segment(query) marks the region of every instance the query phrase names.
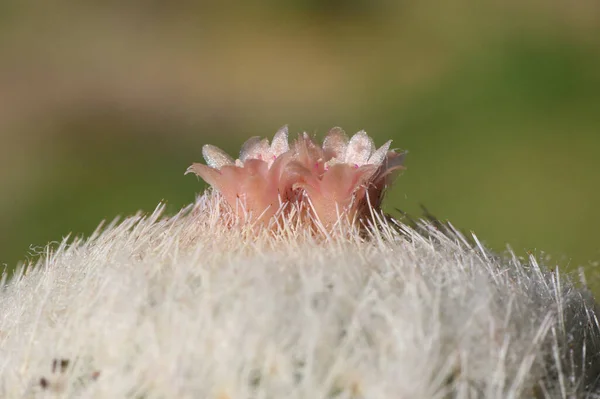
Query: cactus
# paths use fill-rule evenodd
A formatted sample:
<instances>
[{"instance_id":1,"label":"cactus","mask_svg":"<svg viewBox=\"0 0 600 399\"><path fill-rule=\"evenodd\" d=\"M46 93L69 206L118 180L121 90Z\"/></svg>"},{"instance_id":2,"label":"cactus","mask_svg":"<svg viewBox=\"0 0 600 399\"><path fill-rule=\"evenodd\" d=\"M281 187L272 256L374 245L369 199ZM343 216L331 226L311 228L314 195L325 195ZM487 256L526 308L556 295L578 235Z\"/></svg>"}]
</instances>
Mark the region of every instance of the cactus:
<instances>
[{"instance_id":1,"label":"cactus","mask_svg":"<svg viewBox=\"0 0 600 399\"><path fill-rule=\"evenodd\" d=\"M4 397L191 398L598 398L600 335L597 306L587 290L534 258L520 259L509 250L500 256L487 250L474 235L467 237L450 224L432 220L401 221L382 213L379 207L390 169L397 170L399 154L390 151L388 142L377 151L362 132L348 141L336 128L320 147L304 134L290 147L283 129L271 143L255 139L246 145L238 162L210 145L203 150L208 165L195 164L190 168L214 186L175 216L164 217L162 204L150 215L139 214L100 228L88 239L65 240L6 282L0 294L0 393ZM326 195L326 173L333 170L347 196ZM272 190L243 191L254 179ZM235 211L239 193L244 198L245 212Z\"/></svg>"}]
</instances>

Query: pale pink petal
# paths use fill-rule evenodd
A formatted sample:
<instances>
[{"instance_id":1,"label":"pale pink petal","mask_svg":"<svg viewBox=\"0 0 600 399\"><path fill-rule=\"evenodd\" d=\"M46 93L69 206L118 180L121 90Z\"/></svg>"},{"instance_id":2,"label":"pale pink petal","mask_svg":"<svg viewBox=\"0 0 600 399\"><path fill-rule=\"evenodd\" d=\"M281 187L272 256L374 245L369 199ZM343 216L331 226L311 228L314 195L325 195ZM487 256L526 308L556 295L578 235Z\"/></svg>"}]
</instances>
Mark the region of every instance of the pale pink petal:
<instances>
[{"instance_id":1,"label":"pale pink petal","mask_svg":"<svg viewBox=\"0 0 600 399\"><path fill-rule=\"evenodd\" d=\"M250 175L259 175L265 177L267 176L268 170L267 164L265 161L257 159L248 159L244 164L244 172Z\"/></svg>"},{"instance_id":2,"label":"pale pink petal","mask_svg":"<svg viewBox=\"0 0 600 399\"><path fill-rule=\"evenodd\" d=\"M221 170L218 182L212 186L222 194L231 207L235 209L236 203L236 198L238 198L244 193L240 186L245 178L246 174L245 168L241 168L236 166L224 166Z\"/></svg>"},{"instance_id":3,"label":"pale pink petal","mask_svg":"<svg viewBox=\"0 0 600 399\"><path fill-rule=\"evenodd\" d=\"M371 155L368 161L368 164L373 164L378 165L382 164L387 154L392 141L393 140L389 140Z\"/></svg>"},{"instance_id":4,"label":"pale pink petal","mask_svg":"<svg viewBox=\"0 0 600 399\"><path fill-rule=\"evenodd\" d=\"M365 131L360 131L351 138L346 151L345 162L349 164L354 165L361 166L367 163L372 153L374 148L374 144L372 139L367 135Z\"/></svg>"},{"instance_id":5,"label":"pale pink petal","mask_svg":"<svg viewBox=\"0 0 600 399\"><path fill-rule=\"evenodd\" d=\"M355 168L346 164L335 164L324 174L321 182L322 186L321 190L324 196L329 199L340 202L346 202L347 197L351 195L354 188L355 178Z\"/></svg>"},{"instance_id":6,"label":"pale pink petal","mask_svg":"<svg viewBox=\"0 0 600 399\"><path fill-rule=\"evenodd\" d=\"M320 183L319 176L306 167L301 163L297 161L293 161L288 164L285 169L286 179L294 184L294 188L303 187L309 185L313 187L317 187Z\"/></svg>"},{"instance_id":7,"label":"pale pink petal","mask_svg":"<svg viewBox=\"0 0 600 399\"><path fill-rule=\"evenodd\" d=\"M404 169L403 163L406 153L407 152L397 153L393 151L389 151L387 154L383 164L386 173L397 170Z\"/></svg>"},{"instance_id":8,"label":"pale pink petal","mask_svg":"<svg viewBox=\"0 0 600 399\"><path fill-rule=\"evenodd\" d=\"M342 204L348 204L352 198L352 195L359 186L365 183L373 174L377 168L371 165L367 165L357 168L347 164L336 164L325 173L321 182L321 190L324 196L334 200Z\"/></svg>"},{"instance_id":9,"label":"pale pink petal","mask_svg":"<svg viewBox=\"0 0 600 399\"><path fill-rule=\"evenodd\" d=\"M270 149L268 139L262 139L258 136L254 136L249 139L244 143L240 152L239 159L243 162L249 159L267 160Z\"/></svg>"},{"instance_id":10,"label":"pale pink petal","mask_svg":"<svg viewBox=\"0 0 600 399\"><path fill-rule=\"evenodd\" d=\"M295 142L294 148L296 161L316 175L319 176L324 172L324 164L323 157L324 159L323 149L318 145L305 133Z\"/></svg>"},{"instance_id":11,"label":"pale pink petal","mask_svg":"<svg viewBox=\"0 0 600 399\"><path fill-rule=\"evenodd\" d=\"M302 182L295 184L300 188L304 189L309 199L313 209L321 223L326 226L330 226L337 222L338 218L343 215L353 218L356 212L357 205L364 196L365 189L363 185L364 180L371 176L375 168L374 166L370 165L360 168L356 168L347 164L336 164L331 169L324 173L322 180L316 180L316 183L310 184Z\"/></svg>"},{"instance_id":12,"label":"pale pink petal","mask_svg":"<svg viewBox=\"0 0 600 399\"><path fill-rule=\"evenodd\" d=\"M195 174L201 178L207 183L216 188L221 177L221 172L216 169L200 163L194 163L186 170L185 174L191 173Z\"/></svg>"},{"instance_id":13,"label":"pale pink petal","mask_svg":"<svg viewBox=\"0 0 600 399\"><path fill-rule=\"evenodd\" d=\"M340 161L344 160L349 139L346 134L342 129L338 127L333 127L328 133L324 140L323 144L323 148L325 155L328 159L335 158Z\"/></svg>"},{"instance_id":14,"label":"pale pink petal","mask_svg":"<svg viewBox=\"0 0 600 399\"><path fill-rule=\"evenodd\" d=\"M293 159L293 152L289 151L277 157L270 167L268 179L273 187L277 188L279 194L280 194L282 201L287 201L291 199L291 194L294 176L288 172L288 165Z\"/></svg>"},{"instance_id":15,"label":"pale pink petal","mask_svg":"<svg viewBox=\"0 0 600 399\"><path fill-rule=\"evenodd\" d=\"M293 161L293 153L289 151L285 152L276 158L270 167L269 174L278 179L279 179L284 172L289 162Z\"/></svg>"},{"instance_id":16,"label":"pale pink petal","mask_svg":"<svg viewBox=\"0 0 600 399\"><path fill-rule=\"evenodd\" d=\"M278 201L277 188L272 186L267 179L267 175L269 170L266 162L254 159L248 159L243 168L232 166L226 166L222 168L220 178L215 187L223 196L232 209L239 211L241 210L240 205L255 219L261 215L265 209L270 208L273 203L278 209ZM272 216L271 212L268 217Z\"/></svg>"},{"instance_id":17,"label":"pale pink petal","mask_svg":"<svg viewBox=\"0 0 600 399\"><path fill-rule=\"evenodd\" d=\"M369 196L373 206L379 206L383 196L383 192L393 181L399 171L406 168L402 165L405 153L398 153L391 151L389 151L385 159L373 177L369 189Z\"/></svg>"},{"instance_id":18,"label":"pale pink petal","mask_svg":"<svg viewBox=\"0 0 600 399\"><path fill-rule=\"evenodd\" d=\"M215 146L207 144L203 146L202 151L203 156L208 166L219 170L222 166L234 164L234 159L225 152L219 148Z\"/></svg>"},{"instance_id":19,"label":"pale pink petal","mask_svg":"<svg viewBox=\"0 0 600 399\"><path fill-rule=\"evenodd\" d=\"M274 213L279 206L278 193L277 187L272 185L267 179L269 171L266 162L254 159L250 159L245 163L245 167L240 170L244 173L238 178L239 196L245 203L246 210L251 213L254 218L258 218L268 208Z\"/></svg>"},{"instance_id":20,"label":"pale pink petal","mask_svg":"<svg viewBox=\"0 0 600 399\"><path fill-rule=\"evenodd\" d=\"M337 164L344 163L337 158L332 158L325 162L324 164L324 168L325 170L329 170L332 166Z\"/></svg>"},{"instance_id":21,"label":"pale pink petal","mask_svg":"<svg viewBox=\"0 0 600 399\"><path fill-rule=\"evenodd\" d=\"M271 152L274 157L277 157L288 151L289 151L288 132L288 127L287 125L280 128L275 135L271 144Z\"/></svg>"}]
</instances>

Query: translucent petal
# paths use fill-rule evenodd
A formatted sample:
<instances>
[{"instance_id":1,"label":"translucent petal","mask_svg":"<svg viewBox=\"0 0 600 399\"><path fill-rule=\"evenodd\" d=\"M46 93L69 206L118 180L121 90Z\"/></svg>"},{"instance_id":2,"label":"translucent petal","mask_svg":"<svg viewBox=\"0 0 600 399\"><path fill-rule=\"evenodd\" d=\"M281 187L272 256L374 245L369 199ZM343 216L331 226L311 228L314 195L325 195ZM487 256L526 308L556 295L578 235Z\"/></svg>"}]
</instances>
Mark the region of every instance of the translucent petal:
<instances>
[{"instance_id":1,"label":"translucent petal","mask_svg":"<svg viewBox=\"0 0 600 399\"><path fill-rule=\"evenodd\" d=\"M243 162L248 159L256 159L265 160L270 152L270 148L269 144L268 139L262 139L258 136L254 136L247 140L243 145L241 149L239 159Z\"/></svg>"},{"instance_id":2,"label":"translucent petal","mask_svg":"<svg viewBox=\"0 0 600 399\"><path fill-rule=\"evenodd\" d=\"M387 155L386 159L385 160L385 166L387 170L404 169L403 164L405 157L407 153L405 150L404 152L400 153L393 152Z\"/></svg>"},{"instance_id":3,"label":"translucent petal","mask_svg":"<svg viewBox=\"0 0 600 399\"><path fill-rule=\"evenodd\" d=\"M377 150L372 154L368 161L368 164L374 164L379 165L383 162L386 157L388 151L392 141L391 139L384 144Z\"/></svg>"},{"instance_id":4,"label":"translucent petal","mask_svg":"<svg viewBox=\"0 0 600 399\"><path fill-rule=\"evenodd\" d=\"M232 165L234 162L233 158L229 156L226 152L215 146L211 145L204 145L202 149L202 153L207 165L215 169L219 169L223 166L228 165Z\"/></svg>"},{"instance_id":5,"label":"translucent petal","mask_svg":"<svg viewBox=\"0 0 600 399\"><path fill-rule=\"evenodd\" d=\"M275 135L271 144L271 152L274 157L277 157L286 152L289 151L288 132L288 126L286 125L279 129Z\"/></svg>"},{"instance_id":6,"label":"translucent petal","mask_svg":"<svg viewBox=\"0 0 600 399\"><path fill-rule=\"evenodd\" d=\"M374 149L374 144L372 139L367 135L365 131L360 131L351 138L347 148L345 158L345 162L352 165L356 165L361 166L367 163Z\"/></svg>"},{"instance_id":7,"label":"translucent petal","mask_svg":"<svg viewBox=\"0 0 600 399\"><path fill-rule=\"evenodd\" d=\"M345 158L346 151L349 139L346 134L340 127L335 127L330 130L328 134L325 138L323 144L323 149L328 157L335 158L342 160Z\"/></svg>"}]
</instances>

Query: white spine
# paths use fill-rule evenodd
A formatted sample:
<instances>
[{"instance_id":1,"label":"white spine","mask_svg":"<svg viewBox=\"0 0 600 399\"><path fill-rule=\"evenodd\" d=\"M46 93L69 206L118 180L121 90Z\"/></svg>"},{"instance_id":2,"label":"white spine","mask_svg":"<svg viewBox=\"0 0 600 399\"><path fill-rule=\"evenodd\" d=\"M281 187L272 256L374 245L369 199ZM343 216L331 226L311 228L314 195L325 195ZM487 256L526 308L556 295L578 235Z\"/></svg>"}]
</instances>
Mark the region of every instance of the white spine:
<instances>
[{"instance_id":1,"label":"white spine","mask_svg":"<svg viewBox=\"0 0 600 399\"><path fill-rule=\"evenodd\" d=\"M590 397L600 370L598 320L593 301L557 272L548 272L533 259L498 258L456 233L443 234L424 222L420 232L382 220L379 229L368 238L349 227L325 238L288 223L279 234L231 225L217 195L209 193L174 218L161 218L162 207L148 217L133 217L99 231L90 238L61 246L6 284L0 295L0 398L43 397L147 398L521 398Z\"/></svg>"}]
</instances>

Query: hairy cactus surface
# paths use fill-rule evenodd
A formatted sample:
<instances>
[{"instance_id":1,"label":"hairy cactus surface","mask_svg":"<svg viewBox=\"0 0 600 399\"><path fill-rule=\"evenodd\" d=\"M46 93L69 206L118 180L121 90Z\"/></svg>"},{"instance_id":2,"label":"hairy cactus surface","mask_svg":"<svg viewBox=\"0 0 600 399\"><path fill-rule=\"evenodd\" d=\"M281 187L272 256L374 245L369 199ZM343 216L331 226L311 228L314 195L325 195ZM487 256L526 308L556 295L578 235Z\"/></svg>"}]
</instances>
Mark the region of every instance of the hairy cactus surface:
<instances>
[{"instance_id":1,"label":"hairy cactus surface","mask_svg":"<svg viewBox=\"0 0 600 399\"><path fill-rule=\"evenodd\" d=\"M502 256L491 253L474 236L466 237L447 223L420 221L407 224L382 214L378 207L390 171L397 170L399 155L389 151L389 142L377 150L363 132L348 140L339 130L332 130L321 147L304 135L288 146L286 130L279 131L270 145L261 139L249 142L236 162L215 147L204 147L207 164L190 167L215 187L173 217L164 217L162 204L151 215L137 215L98 229L91 237L62 243L3 283L0 295L0 398L15 398L366 398L599 398L600 334L596 304L585 288L579 288L567 277L531 258L522 260L510 252ZM235 211L241 194L246 212ZM335 203L338 210L335 221L331 212ZM329 180L338 187L323 187Z\"/></svg>"}]
</instances>

